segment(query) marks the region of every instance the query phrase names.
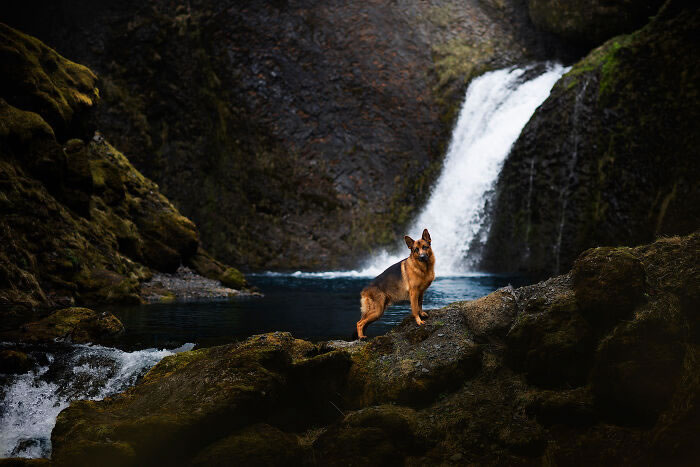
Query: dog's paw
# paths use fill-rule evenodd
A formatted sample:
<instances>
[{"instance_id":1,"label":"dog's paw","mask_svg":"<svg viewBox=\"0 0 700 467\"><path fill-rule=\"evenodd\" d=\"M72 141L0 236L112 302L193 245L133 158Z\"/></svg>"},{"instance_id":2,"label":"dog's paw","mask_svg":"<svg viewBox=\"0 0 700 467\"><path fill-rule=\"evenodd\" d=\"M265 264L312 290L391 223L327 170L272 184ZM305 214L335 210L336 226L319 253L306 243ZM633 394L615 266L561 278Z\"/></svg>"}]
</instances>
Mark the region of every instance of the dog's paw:
<instances>
[{"instance_id":1,"label":"dog's paw","mask_svg":"<svg viewBox=\"0 0 700 467\"><path fill-rule=\"evenodd\" d=\"M425 311L421 311L420 314L421 317L424 318L428 318L428 314Z\"/></svg>"},{"instance_id":2,"label":"dog's paw","mask_svg":"<svg viewBox=\"0 0 700 467\"><path fill-rule=\"evenodd\" d=\"M420 326L421 325L425 324L425 321L421 320L420 318L416 318L416 324Z\"/></svg>"}]
</instances>

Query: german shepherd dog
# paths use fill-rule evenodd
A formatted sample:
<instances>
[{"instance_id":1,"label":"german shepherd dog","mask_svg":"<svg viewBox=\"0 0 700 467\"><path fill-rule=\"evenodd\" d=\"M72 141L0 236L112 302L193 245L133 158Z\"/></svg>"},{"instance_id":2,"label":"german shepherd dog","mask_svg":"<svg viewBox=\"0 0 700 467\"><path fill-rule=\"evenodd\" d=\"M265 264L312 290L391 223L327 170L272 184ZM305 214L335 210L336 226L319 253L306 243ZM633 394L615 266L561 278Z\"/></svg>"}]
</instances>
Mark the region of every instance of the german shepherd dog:
<instances>
[{"instance_id":1,"label":"german shepherd dog","mask_svg":"<svg viewBox=\"0 0 700 467\"><path fill-rule=\"evenodd\" d=\"M421 239L415 241L408 236L404 237L406 244L411 251L410 255L405 259L389 267L372 281L361 293L361 318L357 323L357 336L360 340L366 337L364 333L367 326L381 317L388 306L393 302L410 300L412 315L418 325L424 324L422 318L429 316L422 309L423 297L424 293L431 284L435 277L434 268L435 258L431 248L431 240L428 230L424 229Z\"/></svg>"}]
</instances>

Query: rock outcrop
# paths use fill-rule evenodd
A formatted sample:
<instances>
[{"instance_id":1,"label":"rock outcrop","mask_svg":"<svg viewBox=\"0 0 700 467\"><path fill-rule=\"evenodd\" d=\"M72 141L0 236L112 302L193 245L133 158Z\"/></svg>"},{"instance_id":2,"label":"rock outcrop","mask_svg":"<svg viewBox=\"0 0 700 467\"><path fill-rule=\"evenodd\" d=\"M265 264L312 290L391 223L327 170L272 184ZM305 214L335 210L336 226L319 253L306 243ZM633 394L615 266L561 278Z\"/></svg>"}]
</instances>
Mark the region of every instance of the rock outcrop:
<instances>
[{"instance_id":1,"label":"rock outcrop","mask_svg":"<svg viewBox=\"0 0 700 467\"><path fill-rule=\"evenodd\" d=\"M536 26L559 36L569 41L586 46L596 46L613 37L622 34L630 33L646 24L651 16L653 17L665 0L639 0L635 1L625 0L574 0L529 0L528 5L531 19Z\"/></svg>"},{"instance_id":2,"label":"rock outcrop","mask_svg":"<svg viewBox=\"0 0 700 467\"><path fill-rule=\"evenodd\" d=\"M531 286L501 289L486 297L431 311L427 323L419 328L409 319L387 334L364 343L330 342L313 344L280 332L255 336L241 343L186 352L163 359L131 390L103 401L76 401L59 415L52 437L55 465L146 465L154 463L209 465L261 462L270 465L349 465L460 464L653 465L658 464L691 465L700 459L696 438L700 425L700 369L699 363L700 232L684 237L667 238L637 248L597 248L581 254L571 272Z\"/></svg>"},{"instance_id":3,"label":"rock outcrop","mask_svg":"<svg viewBox=\"0 0 700 467\"><path fill-rule=\"evenodd\" d=\"M99 312L86 308L72 307L61 309L38 321L27 323L17 330L0 333L0 338L15 342L46 343L59 339L78 344L91 343L107 344L113 343L118 336L124 332L124 325L110 312Z\"/></svg>"},{"instance_id":4,"label":"rock outcrop","mask_svg":"<svg viewBox=\"0 0 700 467\"><path fill-rule=\"evenodd\" d=\"M369 251L394 242L426 198L440 168L441 158L468 81L490 69L552 58L565 52L550 35L538 32L530 22L526 4L520 0L410 1L397 5L380 1L318 3L307 0L290 2L198 0L183 4L163 0L84 4L72 1L50 4L28 0L5 15L11 25L35 35L68 56L93 68L102 78L101 95L106 104L96 111L100 130L191 219L200 227L203 247L229 263L256 269L331 269L355 266Z\"/></svg>"},{"instance_id":5,"label":"rock outcrop","mask_svg":"<svg viewBox=\"0 0 700 467\"><path fill-rule=\"evenodd\" d=\"M493 220L483 259L483 268L500 271L520 270L548 275L568 270L577 256L584 250L598 245L632 245L646 243L661 235L685 235L697 229L700 216L700 191L697 181L700 177L700 119L698 101L700 93L700 59L696 36L700 21L700 9L686 2L670 0L647 26L631 34L614 38L593 51L570 70L554 87L549 97L535 113L514 145L499 177L491 216Z\"/></svg>"},{"instance_id":6,"label":"rock outcrop","mask_svg":"<svg viewBox=\"0 0 700 467\"><path fill-rule=\"evenodd\" d=\"M39 317L49 307L111 302L140 302L139 283L152 275L152 270L170 272L187 263L205 275L228 281L240 288L245 279L229 280L236 275L200 248L197 228L160 193L158 186L135 169L125 156L94 131L93 111L99 99L96 76L87 68L67 60L36 39L0 24L0 59L7 69L0 77L0 280L0 325L5 330Z\"/></svg>"}]
</instances>

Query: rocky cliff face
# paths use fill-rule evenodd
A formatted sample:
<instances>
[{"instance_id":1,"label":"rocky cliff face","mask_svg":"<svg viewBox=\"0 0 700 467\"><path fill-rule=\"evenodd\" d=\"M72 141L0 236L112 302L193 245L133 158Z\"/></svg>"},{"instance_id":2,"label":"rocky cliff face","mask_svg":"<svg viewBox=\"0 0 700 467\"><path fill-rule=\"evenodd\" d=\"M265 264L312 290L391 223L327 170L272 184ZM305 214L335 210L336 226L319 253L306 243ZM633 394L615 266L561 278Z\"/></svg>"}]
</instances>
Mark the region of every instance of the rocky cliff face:
<instances>
[{"instance_id":1,"label":"rocky cliff face","mask_svg":"<svg viewBox=\"0 0 700 467\"><path fill-rule=\"evenodd\" d=\"M12 24L38 36L65 54L95 69L102 78L101 95L107 104L97 111L99 129L169 196L180 209L200 226L203 245L221 258L253 268L306 268L327 269L352 266L372 248L394 242L424 199L439 169L443 149L467 82L487 69L555 56L561 51L554 37L535 31L524 3L519 1L476 1L336 2L192 1L187 4L160 0L152 2L94 2L88 7L77 1L46 5L31 1L7 16Z\"/></svg>"},{"instance_id":2,"label":"rocky cliff face","mask_svg":"<svg viewBox=\"0 0 700 467\"><path fill-rule=\"evenodd\" d=\"M698 97L700 93L700 56L695 32L700 24L700 13L696 7L671 0L652 22L637 32L612 39L590 53L557 83L550 96L536 112L515 144L499 178L491 228L483 265L492 270L522 270L549 274L568 269L577 255L586 248L602 244L635 244L649 241L660 235L685 234L697 228L700 217L700 173Z\"/></svg>"},{"instance_id":3,"label":"rocky cliff face","mask_svg":"<svg viewBox=\"0 0 700 467\"><path fill-rule=\"evenodd\" d=\"M207 276L220 277L226 269L199 247L199 234L194 224L179 213L159 191L158 186L135 169L126 157L95 132L91 114L99 99L96 76L87 68L67 60L36 39L0 24L0 59L6 68L0 79L0 215L0 307L2 329L10 328L32 317L35 311L58 305L113 302L139 301L139 283L151 276L151 270L173 271L182 263L191 265Z\"/></svg>"},{"instance_id":4,"label":"rocky cliff face","mask_svg":"<svg viewBox=\"0 0 700 467\"><path fill-rule=\"evenodd\" d=\"M636 248L595 248L579 256L571 272L531 286L502 289L480 299L430 311L426 325L418 327L410 318L386 335L364 343L334 342L313 344L280 332L255 336L241 343L190 351L163 359L131 390L103 401L77 401L60 414L52 435L55 465L152 465L227 465L259 462L268 465L432 465L476 463L480 465L602 465L693 465L700 457L696 439L700 427L698 318L700 233L681 238L674 237Z\"/></svg>"}]
</instances>

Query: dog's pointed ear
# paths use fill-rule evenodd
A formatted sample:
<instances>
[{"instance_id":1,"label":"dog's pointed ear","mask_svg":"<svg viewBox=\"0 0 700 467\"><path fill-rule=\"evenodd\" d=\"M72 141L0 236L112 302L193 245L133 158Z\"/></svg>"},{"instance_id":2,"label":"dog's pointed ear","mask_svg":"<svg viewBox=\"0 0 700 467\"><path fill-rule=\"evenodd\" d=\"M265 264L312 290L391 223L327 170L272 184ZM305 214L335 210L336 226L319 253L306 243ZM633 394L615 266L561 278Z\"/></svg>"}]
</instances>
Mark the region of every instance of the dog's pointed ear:
<instances>
[{"instance_id":1,"label":"dog's pointed ear","mask_svg":"<svg viewBox=\"0 0 700 467\"><path fill-rule=\"evenodd\" d=\"M423 233L422 234L422 239L429 243L431 243L431 238L429 233L427 229L424 229Z\"/></svg>"},{"instance_id":2,"label":"dog's pointed ear","mask_svg":"<svg viewBox=\"0 0 700 467\"><path fill-rule=\"evenodd\" d=\"M404 239L409 249L413 249L414 240L410 237L409 236L405 236Z\"/></svg>"}]
</instances>

